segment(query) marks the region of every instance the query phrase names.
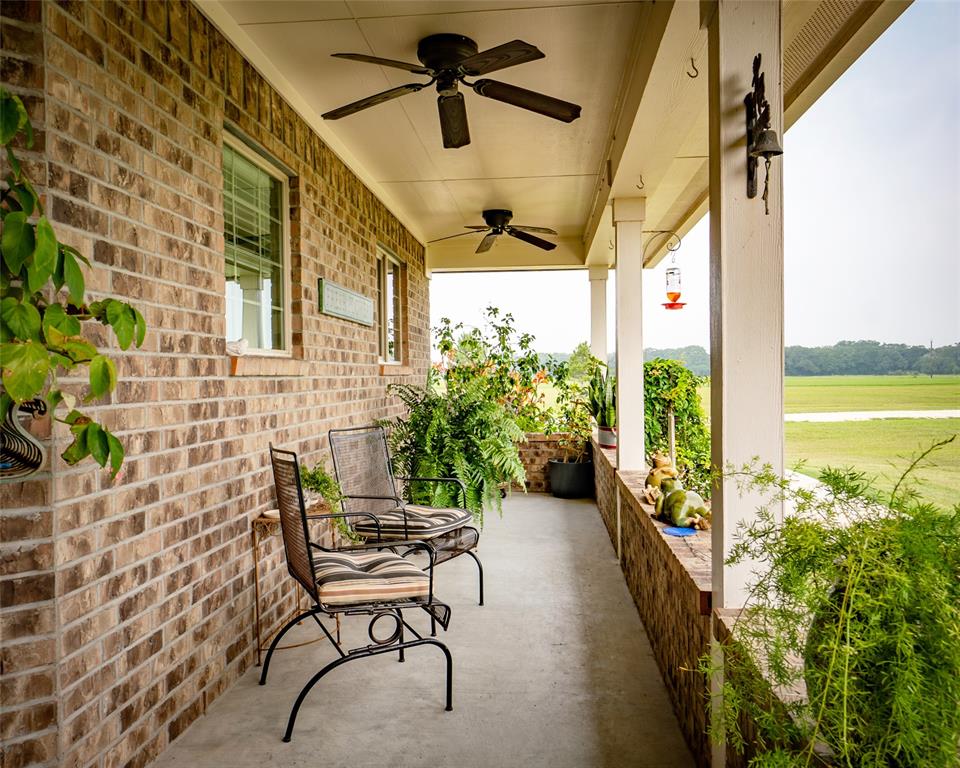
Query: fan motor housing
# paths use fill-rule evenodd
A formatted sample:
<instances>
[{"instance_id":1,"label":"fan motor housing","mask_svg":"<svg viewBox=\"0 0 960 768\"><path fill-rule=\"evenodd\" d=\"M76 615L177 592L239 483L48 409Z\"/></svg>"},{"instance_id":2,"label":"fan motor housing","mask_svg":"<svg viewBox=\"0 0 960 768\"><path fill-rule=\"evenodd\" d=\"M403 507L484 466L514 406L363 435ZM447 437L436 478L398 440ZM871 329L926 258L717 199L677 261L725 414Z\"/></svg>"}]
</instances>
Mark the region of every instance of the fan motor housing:
<instances>
[{"instance_id":1,"label":"fan motor housing","mask_svg":"<svg viewBox=\"0 0 960 768\"><path fill-rule=\"evenodd\" d=\"M510 222L512 218L512 211L504 209L489 209L483 211L483 219L488 226L498 231L502 231Z\"/></svg>"},{"instance_id":2,"label":"fan motor housing","mask_svg":"<svg viewBox=\"0 0 960 768\"><path fill-rule=\"evenodd\" d=\"M461 35L453 34L434 34L419 41L417 51L417 57L424 66L433 70L457 69L460 61L477 53L478 47L477 43L471 39Z\"/></svg>"}]
</instances>

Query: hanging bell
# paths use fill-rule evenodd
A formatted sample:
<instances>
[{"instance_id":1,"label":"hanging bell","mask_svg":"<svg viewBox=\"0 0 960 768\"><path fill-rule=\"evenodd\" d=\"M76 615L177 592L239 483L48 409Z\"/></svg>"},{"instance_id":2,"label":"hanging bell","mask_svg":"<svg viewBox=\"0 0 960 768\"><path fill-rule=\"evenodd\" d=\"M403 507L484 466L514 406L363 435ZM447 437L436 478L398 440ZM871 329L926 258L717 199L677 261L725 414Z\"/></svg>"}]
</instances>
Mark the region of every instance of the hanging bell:
<instances>
[{"instance_id":1,"label":"hanging bell","mask_svg":"<svg viewBox=\"0 0 960 768\"><path fill-rule=\"evenodd\" d=\"M750 152L751 156L757 158L761 157L767 160L774 156L778 156L783 154L783 150L779 142L776 131L771 129L763 129L757 136L755 143Z\"/></svg>"}]
</instances>

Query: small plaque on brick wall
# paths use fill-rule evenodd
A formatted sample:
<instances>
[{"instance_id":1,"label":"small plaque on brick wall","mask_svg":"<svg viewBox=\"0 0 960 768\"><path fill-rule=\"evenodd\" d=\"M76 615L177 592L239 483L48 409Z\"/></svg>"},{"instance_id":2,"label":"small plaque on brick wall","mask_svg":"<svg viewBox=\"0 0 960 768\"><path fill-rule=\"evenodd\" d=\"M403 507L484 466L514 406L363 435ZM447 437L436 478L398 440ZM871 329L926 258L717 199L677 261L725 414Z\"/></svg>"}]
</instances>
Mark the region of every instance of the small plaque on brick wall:
<instances>
[{"instance_id":1,"label":"small plaque on brick wall","mask_svg":"<svg viewBox=\"0 0 960 768\"><path fill-rule=\"evenodd\" d=\"M362 324L368 326L374 326L374 303L372 299L327 280L320 278L318 282L319 309L322 313Z\"/></svg>"}]
</instances>

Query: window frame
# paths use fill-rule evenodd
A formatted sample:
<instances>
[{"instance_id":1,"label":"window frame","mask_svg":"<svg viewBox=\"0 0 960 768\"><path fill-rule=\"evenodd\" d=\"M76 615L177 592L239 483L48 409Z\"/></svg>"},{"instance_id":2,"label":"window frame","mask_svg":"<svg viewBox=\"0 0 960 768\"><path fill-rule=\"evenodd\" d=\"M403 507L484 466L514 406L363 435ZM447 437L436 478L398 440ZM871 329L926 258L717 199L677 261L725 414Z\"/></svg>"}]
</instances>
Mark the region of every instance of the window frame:
<instances>
[{"instance_id":1,"label":"window frame","mask_svg":"<svg viewBox=\"0 0 960 768\"><path fill-rule=\"evenodd\" d=\"M223 144L253 164L276 181L280 182L281 202L281 249L283 280L283 311L282 348L276 349L250 346L247 356L293 358L292 339L292 281L290 187L290 178L281 164L274 160L264 151L259 151L241 137L224 130ZM224 270L226 270L226 237L225 224L226 192L221 183L223 194L224 236ZM226 279L223 295L226 299Z\"/></svg>"},{"instance_id":2,"label":"window frame","mask_svg":"<svg viewBox=\"0 0 960 768\"><path fill-rule=\"evenodd\" d=\"M384 366L405 366L407 359L407 338L404 332L407 312L406 279L406 264L393 253L381 245L377 246L377 283L376 288L378 300L377 309L377 318L378 362ZM395 319L396 337L399 341L400 355L391 359L386 356L389 345L389 340L386 319L389 299L387 295L388 273L392 267L398 267L398 278L394 289L399 299L399 317Z\"/></svg>"}]
</instances>

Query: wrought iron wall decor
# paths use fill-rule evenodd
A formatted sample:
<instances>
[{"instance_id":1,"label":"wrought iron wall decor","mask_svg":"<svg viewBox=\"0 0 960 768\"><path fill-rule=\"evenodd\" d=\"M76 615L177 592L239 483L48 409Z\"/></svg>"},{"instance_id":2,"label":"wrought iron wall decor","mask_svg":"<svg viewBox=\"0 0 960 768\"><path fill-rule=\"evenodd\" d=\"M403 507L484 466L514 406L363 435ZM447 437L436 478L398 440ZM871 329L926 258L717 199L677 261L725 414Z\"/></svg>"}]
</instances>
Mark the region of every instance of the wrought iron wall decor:
<instances>
[{"instance_id":1,"label":"wrought iron wall decor","mask_svg":"<svg viewBox=\"0 0 960 768\"><path fill-rule=\"evenodd\" d=\"M43 446L28 430L25 425L26 419L39 418L47 413L47 403L41 399L35 399L19 404L12 404L0 425L0 480L17 480L30 476L39 470L45 460L45 452Z\"/></svg>"},{"instance_id":2,"label":"wrought iron wall decor","mask_svg":"<svg viewBox=\"0 0 960 768\"><path fill-rule=\"evenodd\" d=\"M763 198L765 209L765 214L769 216L768 189L771 161L773 157L784 154L776 132L771 127L770 106L765 96L764 73L760 71L762 54L758 53L753 61L752 91L747 94L744 100L746 114L747 188L747 197L751 199L757 195L757 167L759 158L763 158L765 162L765 173Z\"/></svg>"}]
</instances>

